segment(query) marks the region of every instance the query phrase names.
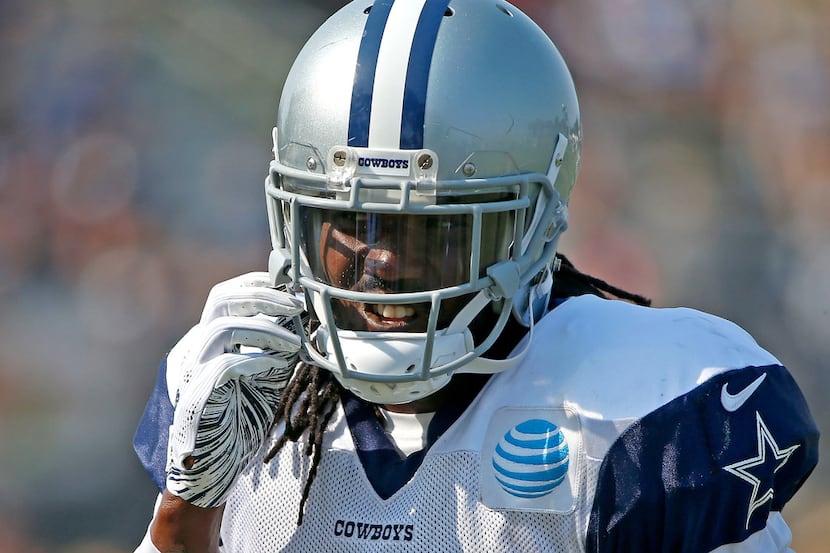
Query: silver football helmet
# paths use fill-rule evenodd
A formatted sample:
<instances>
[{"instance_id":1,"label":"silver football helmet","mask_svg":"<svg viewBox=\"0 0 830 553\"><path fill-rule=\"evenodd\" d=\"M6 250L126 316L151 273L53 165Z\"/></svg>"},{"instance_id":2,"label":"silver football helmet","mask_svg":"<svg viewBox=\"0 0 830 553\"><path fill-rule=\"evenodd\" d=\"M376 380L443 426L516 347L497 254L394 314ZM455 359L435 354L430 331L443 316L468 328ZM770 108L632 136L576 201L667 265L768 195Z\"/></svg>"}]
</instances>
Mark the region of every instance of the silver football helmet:
<instances>
[{"instance_id":1,"label":"silver football helmet","mask_svg":"<svg viewBox=\"0 0 830 553\"><path fill-rule=\"evenodd\" d=\"M514 366L523 349L504 360L481 357L499 337L511 315L530 329L548 304L557 239L567 224L567 203L577 175L581 145L580 115L573 81L559 52L542 30L518 9L501 0L361 0L345 6L315 31L295 60L282 91L274 137L274 156L266 186L273 251L268 265L274 283L291 282L320 323L304 343L304 352L312 362L331 371L346 388L368 401L387 404L415 401L442 388L454 372L494 373Z\"/></svg>"}]
</instances>

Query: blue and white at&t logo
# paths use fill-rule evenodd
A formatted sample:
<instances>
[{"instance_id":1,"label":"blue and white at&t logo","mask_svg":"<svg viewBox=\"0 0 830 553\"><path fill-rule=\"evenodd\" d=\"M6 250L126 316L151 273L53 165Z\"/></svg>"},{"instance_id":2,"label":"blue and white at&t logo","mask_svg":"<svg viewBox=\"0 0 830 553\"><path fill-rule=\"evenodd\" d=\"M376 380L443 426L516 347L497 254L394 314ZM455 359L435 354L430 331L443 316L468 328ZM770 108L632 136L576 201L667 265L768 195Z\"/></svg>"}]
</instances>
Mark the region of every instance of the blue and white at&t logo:
<instances>
[{"instance_id":1,"label":"blue and white at&t logo","mask_svg":"<svg viewBox=\"0 0 830 553\"><path fill-rule=\"evenodd\" d=\"M518 424L504 434L496 447L492 462L496 479L507 493L515 497L531 499L547 495L563 482L567 475L569 461L567 441L562 431L557 425L543 419L531 419Z\"/></svg>"}]
</instances>

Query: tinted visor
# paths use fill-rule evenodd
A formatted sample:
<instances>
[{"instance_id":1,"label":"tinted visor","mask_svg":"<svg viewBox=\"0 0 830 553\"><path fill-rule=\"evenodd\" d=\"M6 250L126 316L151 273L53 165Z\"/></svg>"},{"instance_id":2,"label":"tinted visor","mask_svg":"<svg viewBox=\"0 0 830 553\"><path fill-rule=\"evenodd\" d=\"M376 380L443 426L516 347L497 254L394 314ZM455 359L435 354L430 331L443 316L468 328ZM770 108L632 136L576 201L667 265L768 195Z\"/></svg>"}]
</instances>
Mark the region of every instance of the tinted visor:
<instances>
[{"instance_id":1,"label":"tinted visor","mask_svg":"<svg viewBox=\"0 0 830 553\"><path fill-rule=\"evenodd\" d=\"M506 257L513 232L513 212L484 213L481 240L477 242L474 235L474 216L470 214L434 214L366 213L305 207L301 213L302 244L315 278L323 283L337 288L365 292L397 293L430 291L470 283L471 272L480 277L488 265ZM473 249L480 243L480 252L475 256Z\"/></svg>"}]
</instances>

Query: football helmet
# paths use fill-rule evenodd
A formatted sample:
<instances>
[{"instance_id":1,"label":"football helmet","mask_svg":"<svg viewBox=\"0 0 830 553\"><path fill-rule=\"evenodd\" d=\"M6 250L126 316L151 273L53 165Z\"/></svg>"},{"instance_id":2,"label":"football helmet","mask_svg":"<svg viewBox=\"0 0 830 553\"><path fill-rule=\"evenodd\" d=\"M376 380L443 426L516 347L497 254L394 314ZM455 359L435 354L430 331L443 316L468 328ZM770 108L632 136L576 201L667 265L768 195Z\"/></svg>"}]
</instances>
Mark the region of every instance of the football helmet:
<instances>
[{"instance_id":1,"label":"football helmet","mask_svg":"<svg viewBox=\"0 0 830 553\"><path fill-rule=\"evenodd\" d=\"M567 225L567 204L578 170L581 142L580 116L574 84L563 59L547 35L520 10L501 0L363 0L348 4L326 21L304 45L288 74L280 101L266 192L273 250L268 266L274 284L289 283L302 295L318 324L302 345L308 360L332 372L345 387L368 401L385 404L411 402L441 389L455 372L495 373L516 364L523 349L504 360L484 357L512 316L529 328L546 307L552 283L552 268L558 237Z\"/></svg>"}]
</instances>

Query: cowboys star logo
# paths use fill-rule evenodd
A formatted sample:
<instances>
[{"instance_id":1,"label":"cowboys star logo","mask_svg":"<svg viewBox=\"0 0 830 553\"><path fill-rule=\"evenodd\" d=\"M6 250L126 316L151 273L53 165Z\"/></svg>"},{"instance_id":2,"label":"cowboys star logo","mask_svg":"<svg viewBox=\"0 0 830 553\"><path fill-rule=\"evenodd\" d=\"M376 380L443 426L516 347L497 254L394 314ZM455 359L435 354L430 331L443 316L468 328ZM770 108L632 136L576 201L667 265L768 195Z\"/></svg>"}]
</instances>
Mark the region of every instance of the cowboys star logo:
<instances>
[{"instance_id":1,"label":"cowboys star logo","mask_svg":"<svg viewBox=\"0 0 830 553\"><path fill-rule=\"evenodd\" d=\"M726 466L722 468L753 486L750 496L746 520L746 526L748 530L750 519L754 511L766 502L772 500L774 493L770 477L787 463L790 457L799 446L798 444L782 449L778 445L758 412L756 411L757 446L758 451L756 456ZM762 488L763 480L767 480L770 486ZM769 473L769 467L772 463L775 467Z\"/></svg>"}]
</instances>

